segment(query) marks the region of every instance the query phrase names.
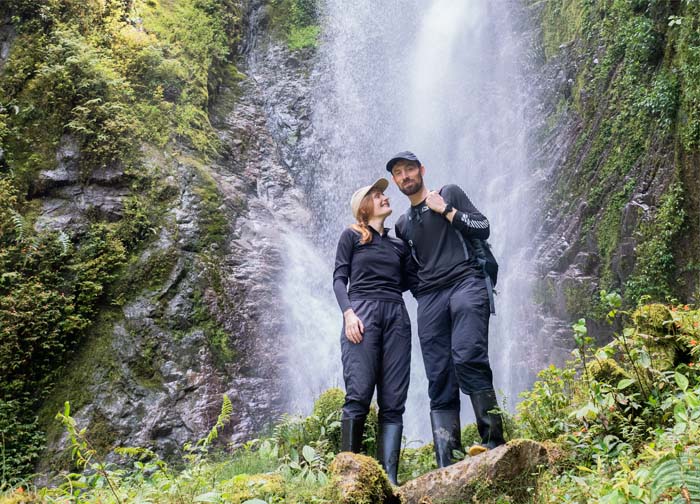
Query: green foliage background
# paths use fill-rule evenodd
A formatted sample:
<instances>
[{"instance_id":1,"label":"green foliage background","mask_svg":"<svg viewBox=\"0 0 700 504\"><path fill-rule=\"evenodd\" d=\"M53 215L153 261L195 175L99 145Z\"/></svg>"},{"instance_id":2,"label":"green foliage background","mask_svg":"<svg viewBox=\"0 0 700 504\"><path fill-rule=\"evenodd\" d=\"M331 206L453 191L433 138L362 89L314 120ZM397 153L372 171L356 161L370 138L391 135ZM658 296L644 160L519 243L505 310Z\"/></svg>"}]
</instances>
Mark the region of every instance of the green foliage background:
<instances>
[{"instance_id":1,"label":"green foliage background","mask_svg":"<svg viewBox=\"0 0 700 504\"><path fill-rule=\"evenodd\" d=\"M83 342L99 311L116 299L114 285L124 272L123 267L159 225L167 200L172 197L161 184L159 171L143 162L145 144L161 149L174 145L194 150L204 157L216 154L220 144L208 120L208 107L223 79L237 72L230 59L239 36L240 6L232 0L193 0L167 1L147 0L49 0L45 1L9 0L0 6L0 18L7 18L18 32L0 79L0 221L0 395L3 485L30 472L44 442L34 412L50 392L58 371ZM87 232L73 236L60 233L34 230L39 201L31 198L37 173L56 166L56 150L64 134L78 140L80 172L84 182L96 168L113 167L123 170L132 196L125 198L123 219L108 223L95 214Z\"/></svg>"},{"instance_id":2,"label":"green foliage background","mask_svg":"<svg viewBox=\"0 0 700 504\"><path fill-rule=\"evenodd\" d=\"M581 241L595 244L600 258L600 289L621 289L633 307L643 294L660 301L675 296L683 298L697 295L700 236L695 227L700 217L697 184L700 149L700 3L693 0L554 0L540 3L545 57L549 60L563 56L574 69L570 94L560 97L555 116L550 118L550 127L556 123L556 115L565 114L576 118L581 127L547 205L558 212L575 213L581 200L588 204ZM612 265L622 240L623 212L635 193L652 193L651 215L637 226L635 238L639 244L633 269L628 278L620 277ZM578 296L569 304L594 307L581 315L594 316L595 300L583 300ZM594 297L593 289L585 296Z\"/></svg>"}]
</instances>

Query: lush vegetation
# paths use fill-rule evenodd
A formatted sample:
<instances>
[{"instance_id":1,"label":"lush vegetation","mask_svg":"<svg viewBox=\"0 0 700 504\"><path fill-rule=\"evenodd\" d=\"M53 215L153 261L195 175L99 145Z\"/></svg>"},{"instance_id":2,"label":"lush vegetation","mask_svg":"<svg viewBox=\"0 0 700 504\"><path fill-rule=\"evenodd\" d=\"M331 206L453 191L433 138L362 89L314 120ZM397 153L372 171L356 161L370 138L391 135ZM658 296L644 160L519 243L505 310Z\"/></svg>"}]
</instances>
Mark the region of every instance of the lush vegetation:
<instances>
[{"instance_id":1,"label":"lush vegetation","mask_svg":"<svg viewBox=\"0 0 700 504\"><path fill-rule=\"evenodd\" d=\"M297 50L316 46L320 35L319 16L319 8L317 0L271 0L268 5L273 31L277 36L286 40L289 49Z\"/></svg>"},{"instance_id":2,"label":"lush vegetation","mask_svg":"<svg viewBox=\"0 0 700 504\"><path fill-rule=\"evenodd\" d=\"M607 346L595 348L584 319L573 325L574 357L564 368L549 367L541 372L538 381L523 396L516 416L507 422L511 435L542 441L549 449L551 463L542 469L536 482L520 489L516 481L507 488L486 488L479 496L480 502L611 503L694 502L700 492L700 311L687 306L643 305L631 312L621 310L622 300L618 294L602 292L600 301L609 307L608 319L621 322L624 327ZM6 489L0 503L31 502L129 502L133 501L266 503L289 502L332 502L339 498L330 467L340 447L340 418L344 392L332 388L319 398L310 417L285 416L268 435L224 452L216 437L232 414L230 402L225 397L222 412L210 434L200 441L183 447L185 466L174 468L146 448L117 448L107 463L92 446L89 435L71 419L69 405L57 416L72 438L72 454L82 471L64 474L55 488L36 488L23 482ZM414 449L407 440L401 453L400 481L411 479L436 467L431 443ZM364 449L371 454L375 451L376 411L372 411L365 434ZM477 440L475 425L468 425L462 434L465 446Z\"/></svg>"},{"instance_id":3,"label":"lush vegetation","mask_svg":"<svg viewBox=\"0 0 700 504\"><path fill-rule=\"evenodd\" d=\"M583 319L574 325L574 338L578 347L571 362L563 369L551 367L542 371L532 389L523 395L523 401L518 407L518 426L521 435L548 443L555 462L543 472L535 489L536 502L598 502L615 503L690 502L700 494L700 377L697 370L700 353L700 312L687 306L644 305L632 312L620 311L622 303L620 295L602 292L602 301L610 307L609 319L622 319L624 327L607 346L595 349Z\"/></svg>"},{"instance_id":4,"label":"lush vegetation","mask_svg":"<svg viewBox=\"0 0 700 504\"><path fill-rule=\"evenodd\" d=\"M697 220L700 213L695 195L697 157L700 147L700 3L692 0L612 0L597 2L586 0L553 0L545 3L542 12L544 48L547 59L563 55L570 62L575 62L570 89L561 96L556 112L579 116L581 128L550 203L559 212L576 212L581 201L587 202L581 242L596 244L600 262L601 289L620 289L633 307L644 293L661 302L672 296L690 298L697 276L697 233L686 233L688 224ZM632 271L614 264L620 253L621 240L632 236L641 244L635 255ZM629 230L624 221L625 211L642 213L644 204L652 208ZM634 195L638 199L636 208L626 207Z\"/></svg>"},{"instance_id":5,"label":"lush vegetation","mask_svg":"<svg viewBox=\"0 0 700 504\"><path fill-rule=\"evenodd\" d=\"M143 163L144 146L190 148L202 156L216 154L219 142L208 120L208 105L222 80L236 71L228 60L240 32L238 4L232 1L186 0L175 2L142 1L10 0L0 5L0 19L9 19L17 33L0 79L0 417L0 471L3 486L30 472L44 442L35 411L47 396L63 363L82 345L99 312L110 303L122 303L125 290L124 267L159 225L167 201L173 195L160 180L160 167ZM77 143L80 178L86 182L95 169L111 168L124 172L125 185L133 193L123 201L122 219L109 223L97 212L90 213L88 229L73 234L35 230L40 201L32 198L38 172L56 167L56 150L66 137ZM222 217L212 213L211 224L212 231ZM205 210L209 204L208 193L203 195Z\"/></svg>"}]
</instances>

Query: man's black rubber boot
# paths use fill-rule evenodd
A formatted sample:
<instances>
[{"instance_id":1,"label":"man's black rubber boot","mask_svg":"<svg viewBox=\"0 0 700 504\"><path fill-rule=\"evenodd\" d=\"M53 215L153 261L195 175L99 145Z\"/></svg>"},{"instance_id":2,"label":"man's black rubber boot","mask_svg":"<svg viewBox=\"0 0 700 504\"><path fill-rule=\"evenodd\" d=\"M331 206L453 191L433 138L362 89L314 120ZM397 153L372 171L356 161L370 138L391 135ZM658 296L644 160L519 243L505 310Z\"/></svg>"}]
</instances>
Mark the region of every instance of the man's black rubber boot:
<instances>
[{"instance_id":1,"label":"man's black rubber boot","mask_svg":"<svg viewBox=\"0 0 700 504\"><path fill-rule=\"evenodd\" d=\"M445 467L454 463L453 454L454 450L462 451L459 411L449 410L435 410L431 412L431 421L436 459L438 467Z\"/></svg>"},{"instance_id":2,"label":"man's black rubber boot","mask_svg":"<svg viewBox=\"0 0 700 504\"><path fill-rule=\"evenodd\" d=\"M397 477L403 426L402 424L387 424L379 424L379 430L377 446L377 458L380 464L384 469L391 484L397 486Z\"/></svg>"},{"instance_id":3,"label":"man's black rubber boot","mask_svg":"<svg viewBox=\"0 0 700 504\"><path fill-rule=\"evenodd\" d=\"M503 432L503 423L501 414L493 411L499 409L495 392L494 390L481 391L470 395L470 397L476 418L477 428L482 441L481 445L472 446L469 450L469 454L473 456L487 450L505 444Z\"/></svg>"},{"instance_id":4,"label":"man's black rubber boot","mask_svg":"<svg viewBox=\"0 0 700 504\"><path fill-rule=\"evenodd\" d=\"M341 451L347 451L355 453L359 453L362 447L363 434L365 421L365 418L354 418L350 419L341 419Z\"/></svg>"}]
</instances>

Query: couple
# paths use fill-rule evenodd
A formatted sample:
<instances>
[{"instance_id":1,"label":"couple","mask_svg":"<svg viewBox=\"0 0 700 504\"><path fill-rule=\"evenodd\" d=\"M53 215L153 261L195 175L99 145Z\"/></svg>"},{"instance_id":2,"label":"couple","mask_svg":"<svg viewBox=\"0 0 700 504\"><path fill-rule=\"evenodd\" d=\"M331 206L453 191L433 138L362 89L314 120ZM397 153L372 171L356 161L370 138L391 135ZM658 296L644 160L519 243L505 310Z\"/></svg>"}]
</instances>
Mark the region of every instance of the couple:
<instances>
[{"instance_id":1,"label":"couple","mask_svg":"<svg viewBox=\"0 0 700 504\"><path fill-rule=\"evenodd\" d=\"M379 416L377 456L392 484L396 485L405 406L410 374L411 325L401 293L410 289L417 301L418 332L429 388L432 430L437 464L442 468L452 463L453 450L462 450L460 424L460 390L470 396L482 444L471 447L469 453L474 455L504 443L501 415L493 411L498 408L488 356L489 295L483 271L477 260L470 238L488 238L489 223L457 185L448 185L438 192L428 190L423 181L426 169L412 152L404 151L391 158L386 166L398 188L410 199L411 209L397 221L395 228L397 238L390 237L383 221L393 212L384 193L389 183L383 178L355 192L350 202L357 222L342 232L338 245L334 275L334 292L344 316L341 350L346 394L342 420L342 450L358 452L361 447L364 424L376 385Z\"/></svg>"}]
</instances>

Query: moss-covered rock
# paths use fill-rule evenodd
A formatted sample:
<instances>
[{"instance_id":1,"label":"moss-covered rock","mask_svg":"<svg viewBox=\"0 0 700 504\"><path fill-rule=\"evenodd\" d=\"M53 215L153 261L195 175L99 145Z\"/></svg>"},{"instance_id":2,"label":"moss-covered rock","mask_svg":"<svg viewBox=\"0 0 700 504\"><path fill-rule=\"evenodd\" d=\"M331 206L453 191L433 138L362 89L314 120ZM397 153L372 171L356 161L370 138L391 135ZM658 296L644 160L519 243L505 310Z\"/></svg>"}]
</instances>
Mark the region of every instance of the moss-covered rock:
<instances>
[{"instance_id":1,"label":"moss-covered rock","mask_svg":"<svg viewBox=\"0 0 700 504\"><path fill-rule=\"evenodd\" d=\"M361 455L344 452L337 455L330 467L330 471L334 478L335 483L341 493L341 503L346 504L369 504L393 502L398 502L393 492L390 484L383 470L375 459Z\"/></svg>"},{"instance_id":2,"label":"moss-covered rock","mask_svg":"<svg viewBox=\"0 0 700 504\"><path fill-rule=\"evenodd\" d=\"M242 474L236 476L222 485L222 497L224 501L233 504L241 504L249 500L258 499L266 501L268 497L284 498L285 494L284 481L281 475L277 474L260 474L254 475Z\"/></svg>"},{"instance_id":3,"label":"moss-covered rock","mask_svg":"<svg viewBox=\"0 0 700 504\"><path fill-rule=\"evenodd\" d=\"M620 380L630 378L630 376L615 360L608 358L603 359L595 359L588 364L588 371L590 374L596 381L614 386L618 384Z\"/></svg>"},{"instance_id":4,"label":"moss-covered rock","mask_svg":"<svg viewBox=\"0 0 700 504\"><path fill-rule=\"evenodd\" d=\"M489 497L496 495L504 495L498 502L521 502L528 498L528 488L532 488L533 478L541 466L548 463L547 449L541 444L533 441L519 439L474 457L469 458L448 467L437 469L406 483L397 492L403 504L423 504L427 502L438 502L446 504L454 504L466 502L483 502Z\"/></svg>"},{"instance_id":5,"label":"moss-covered rock","mask_svg":"<svg viewBox=\"0 0 700 504\"><path fill-rule=\"evenodd\" d=\"M632 315L632 319L636 327L636 331L628 331L635 343L644 347L647 351L651 359L652 366L659 371L664 371L672 368L676 362L680 348L675 335L676 327L672 313L666 305L656 303L639 307Z\"/></svg>"},{"instance_id":6,"label":"moss-covered rock","mask_svg":"<svg viewBox=\"0 0 700 504\"><path fill-rule=\"evenodd\" d=\"M668 334L670 327L673 322L673 317L670 310L666 305L657 303L640 306L632 315L632 319L641 332L651 335L657 335L662 336Z\"/></svg>"}]
</instances>

